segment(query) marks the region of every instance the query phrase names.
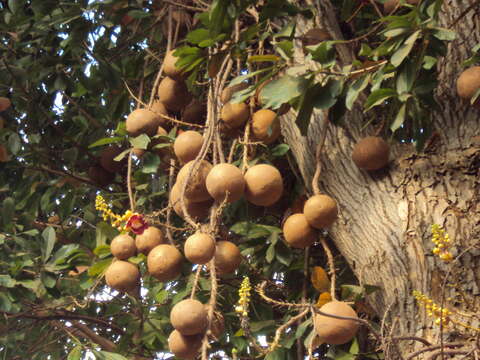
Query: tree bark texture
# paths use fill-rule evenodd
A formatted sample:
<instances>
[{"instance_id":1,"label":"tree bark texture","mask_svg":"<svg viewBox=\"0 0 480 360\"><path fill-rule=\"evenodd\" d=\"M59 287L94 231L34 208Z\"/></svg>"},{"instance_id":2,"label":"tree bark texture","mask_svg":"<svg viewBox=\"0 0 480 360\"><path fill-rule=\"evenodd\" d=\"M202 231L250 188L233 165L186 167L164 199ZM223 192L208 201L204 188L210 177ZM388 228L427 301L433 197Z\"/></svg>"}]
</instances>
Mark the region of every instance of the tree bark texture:
<instances>
[{"instance_id":1,"label":"tree bark texture","mask_svg":"<svg viewBox=\"0 0 480 360\"><path fill-rule=\"evenodd\" d=\"M374 172L366 172L358 169L351 159L352 148L359 139L375 133L371 127L364 127L366 120L360 105L349 113L341 126L329 125L321 159L322 169L320 184L322 191L336 199L340 210L339 219L329 232L337 248L347 260L361 284L377 285L383 289L369 296L368 300L381 318L385 318L394 335L415 335L425 337L433 343L439 343L440 329L421 307L417 306L412 295L413 290L421 291L440 304L443 298L447 308L471 315L480 313L480 205L479 200L480 178L480 130L479 111L458 99L454 82L462 70L461 62L471 56L471 49L480 42L479 5L477 0L446 0L442 6L441 26L458 32L457 39L449 44L448 55L439 62L439 86L435 93L442 110L431 115L438 137L424 152L417 153L412 145L391 142L391 160L388 168ZM309 189L315 168L315 149L321 135L323 121L328 121L328 113L315 110L306 137L302 136L296 124L294 110L282 118L282 132L285 140L290 146L305 184ZM317 8L317 15L314 21L297 20L297 36L314 27L328 28L334 39L343 39L330 1L309 2ZM449 264L432 255L431 226L434 222L443 226L454 242L454 255L461 255L457 261ZM444 341L461 340L472 334L462 328L449 325L443 329ZM305 59L300 42L296 46L295 64L317 69L317 65ZM354 54L346 44L337 48L341 63L350 64ZM461 321L478 327L478 316L454 316ZM401 353L406 353L414 348L413 343L402 343Z\"/></svg>"}]
</instances>

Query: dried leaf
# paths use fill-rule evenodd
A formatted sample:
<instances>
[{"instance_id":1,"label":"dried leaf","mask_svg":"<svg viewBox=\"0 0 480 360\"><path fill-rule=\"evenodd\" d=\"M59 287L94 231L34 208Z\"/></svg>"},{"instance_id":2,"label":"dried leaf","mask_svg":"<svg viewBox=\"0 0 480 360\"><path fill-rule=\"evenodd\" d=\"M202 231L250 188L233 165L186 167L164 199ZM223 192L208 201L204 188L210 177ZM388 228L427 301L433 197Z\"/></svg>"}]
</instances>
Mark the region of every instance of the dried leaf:
<instances>
[{"instance_id":1,"label":"dried leaf","mask_svg":"<svg viewBox=\"0 0 480 360\"><path fill-rule=\"evenodd\" d=\"M330 281L326 272L322 267L316 267L318 266L314 267L311 276L311 281L314 287L320 292L325 292L329 290L330 286Z\"/></svg>"},{"instance_id":2,"label":"dried leaf","mask_svg":"<svg viewBox=\"0 0 480 360\"><path fill-rule=\"evenodd\" d=\"M328 292L324 292L320 294L317 303L314 305L318 308L320 308L324 305L332 300L331 294Z\"/></svg>"}]
</instances>

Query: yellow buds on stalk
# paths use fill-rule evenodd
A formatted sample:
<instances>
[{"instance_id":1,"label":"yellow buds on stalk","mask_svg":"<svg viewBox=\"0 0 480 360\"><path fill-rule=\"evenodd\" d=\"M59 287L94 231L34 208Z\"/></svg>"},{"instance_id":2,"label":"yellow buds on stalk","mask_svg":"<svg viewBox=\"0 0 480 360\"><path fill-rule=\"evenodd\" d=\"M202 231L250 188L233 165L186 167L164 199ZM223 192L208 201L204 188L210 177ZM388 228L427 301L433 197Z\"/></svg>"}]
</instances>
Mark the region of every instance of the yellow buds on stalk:
<instances>
[{"instance_id":1,"label":"yellow buds on stalk","mask_svg":"<svg viewBox=\"0 0 480 360\"><path fill-rule=\"evenodd\" d=\"M426 308L428 316L433 316L437 325L443 324L444 326L448 324L450 320L449 317L452 313L449 309L443 308L438 305L434 303L432 299L418 291L413 291L413 295L417 301L417 302L421 304Z\"/></svg>"},{"instance_id":2,"label":"yellow buds on stalk","mask_svg":"<svg viewBox=\"0 0 480 360\"><path fill-rule=\"evenodd\" d=\"M432 250L433 254L438 256L441 260L448 261L446 262L453 260L453 255L449 250L452 244L448 234L446 234L444 229L438 224L433 224L431 228L432 230L432 241L435 245L434 249Z\"/></svg>"},{"instance_id":3,"label":"yellow buds on stalk","mask_svg":"<svg viewBox=\"0 0 480 360\"><path fill-rule=\"evenodd\" d=\"M95 208L102 213L103 219L105 221L110 220L112 226L117 228L120 231L131 231L137 234L142 234L145 229L148 228L148 225L141 214L134 213L128 209L123 215L119 215L114 213L101 195L97 195L95 203Z\"/></svg>"},{"instance_id":4,"label":"yellow buds on stalk","mask_svg":"<svg viewBox=\"0 0 480 360\"><path fill-rule=\"evenodd\" d=\"M251 285L248 277L244 277L241 286L239 290L239 299L238 304L235 308L235 311L242 316L247 316L248 314L248 310L250 299Z\"/></svg>"}]
</instances>

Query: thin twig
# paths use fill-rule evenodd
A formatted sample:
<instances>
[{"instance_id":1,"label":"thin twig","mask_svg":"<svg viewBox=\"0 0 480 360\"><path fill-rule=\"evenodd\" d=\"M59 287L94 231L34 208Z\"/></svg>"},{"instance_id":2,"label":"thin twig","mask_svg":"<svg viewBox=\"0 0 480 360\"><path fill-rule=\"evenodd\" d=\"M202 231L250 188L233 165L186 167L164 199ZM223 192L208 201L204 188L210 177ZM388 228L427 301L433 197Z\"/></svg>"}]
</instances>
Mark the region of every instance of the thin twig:
<instances>
[{"instance_id":1,"label":"thin twig","mask_svg":"<svg viewBox=\"0 0 480 360\"><path fill-rule=\"evenodd\" d=\"M296 322L301 320L306 314L310 312L310 308L306 308L302 312L288 320L288 321L276 329L274 340L270 345L269 350L269 352L272 352L278 347L280 339L282 334L285 330Z\"/></svg>"},{"instance_id":2,"label":"thin twig","mask_svg":"<svg viewBox=\"0 0 480 360\"><path fill-rule=\"evenodd\" d=\"M190 298L193 299L195 298L195 295L198 284L199 279L202 267L202 265L198 265L197 268L194 279L191 292Z\"/></svg>"}]
</instances>

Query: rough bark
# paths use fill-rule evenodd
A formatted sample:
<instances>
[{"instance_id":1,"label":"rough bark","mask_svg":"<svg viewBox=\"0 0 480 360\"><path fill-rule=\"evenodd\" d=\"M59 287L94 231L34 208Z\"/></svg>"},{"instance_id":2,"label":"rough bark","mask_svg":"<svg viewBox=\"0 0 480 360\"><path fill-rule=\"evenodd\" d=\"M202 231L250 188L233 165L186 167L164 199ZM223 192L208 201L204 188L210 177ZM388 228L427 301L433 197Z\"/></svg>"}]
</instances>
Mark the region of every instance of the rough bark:
<instances>
[{"instance_id":1,"label":"rough bark","mask_svg":"<svg viewBox=\"0 0 480 360\"><path fill-rule=\"evenodd\" d=\"M372 128L362 129L364 123L360 106L347 115L346 126L329 126L321 161L323 169L319 187L338 201L341 216L329 232L337 247L349 263L361 283L380 286L383 290L370 296L369 301L380 317L388 319L389 324L395 324L394 334L423 336L435 343L439 342L440 331L423 309L417 307L412 295L412 290L419 290L440 303L442 299L464 297L463 303L447 300L448 307L468 313L478 313L480 302L480 207L479 201L480 124L478 111L459 100L455 92L455 81L461 69L461 62L470 56L470 49L480 41L478 19L475 8L453 27L460 35L449 47L448 55L439 65L440 83L436 96L443 110L431 116L440 137L425 153L417 153L411 144L392 144L391 163L387 169L369 173L359 170L351 160L352 147L361 137L373 134ZM312 117L307 137L302 137L295 123L295 115L292 111L282 119L282 132L294 155L305 184L310 185L315 166L315 149L321 134L321 124L328 115L317 110ZM455 256L469 249L452 266L446 287L443 281L450 267L432 255L431 231L430 226L435 223L443 225L455 243ZM318 13L316 26L326 27L336 39L341 38L330 1L316 2ZM476 0L449 0L443 4L442 26L448 27ZM457 340L463 337L450 326L443 330L445 341ZM347 47L341 47L338 55L343 63L350 63L352 54ZM297 44L296 63L315 68L315 64L306 62L301 51L301 45ZM297 20L299 35L314 26L312 22ZM402 343L402 353L412 350L411 343ZM463 322L474 324L479 319L458 317Z\"/></svg>"}]
</instances>

